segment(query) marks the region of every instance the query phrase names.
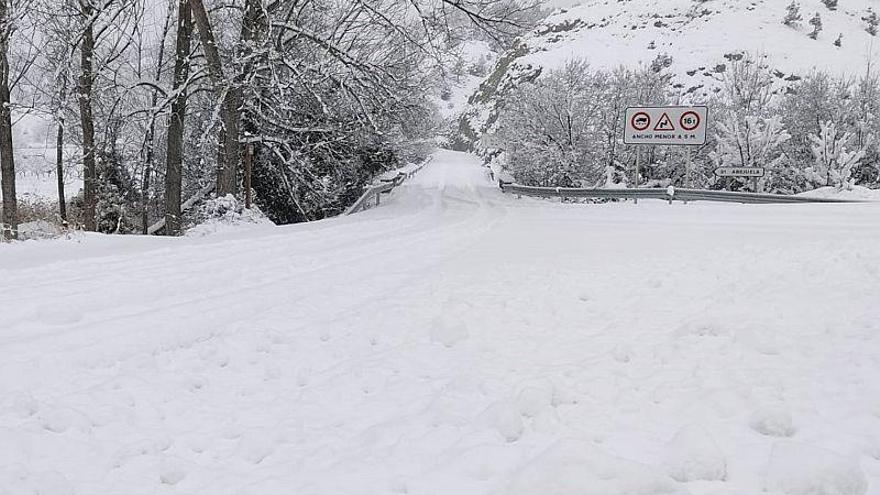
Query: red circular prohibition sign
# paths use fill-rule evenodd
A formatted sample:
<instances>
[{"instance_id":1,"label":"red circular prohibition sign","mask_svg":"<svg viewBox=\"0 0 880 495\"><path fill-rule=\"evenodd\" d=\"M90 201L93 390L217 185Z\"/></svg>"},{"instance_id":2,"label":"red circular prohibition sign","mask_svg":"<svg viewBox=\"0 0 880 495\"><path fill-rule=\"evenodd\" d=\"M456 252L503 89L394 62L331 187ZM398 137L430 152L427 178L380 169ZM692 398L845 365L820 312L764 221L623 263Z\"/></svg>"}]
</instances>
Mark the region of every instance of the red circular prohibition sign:
<instances>
[{"instance_id":1,"label":"red circular prohibition sign","mask_svg":"<svg viewBox=\"0 0 880 495\"><path fill-rule=\"evenodd\" d=\"M692 131L699 127L701 123L701 118L697 112L692 111L688 111L683 114L680 118L680 126L686 131ZM694 119L691 123L691 116ZM692 125L688 125L689 122Z\"/></svg>"},{"instance_id":2,"label":"red circular prohibition sign","mask_svg":"<svg viewBox=\"0 0 880 495\"><path fill-rule=\"evenodd\" d=\"M632 116L631 121L631 126L636 130L641 132L647 130L651 123L651 118L647 113L643 112L638 112Z\"/></svg>"}]
</instances>

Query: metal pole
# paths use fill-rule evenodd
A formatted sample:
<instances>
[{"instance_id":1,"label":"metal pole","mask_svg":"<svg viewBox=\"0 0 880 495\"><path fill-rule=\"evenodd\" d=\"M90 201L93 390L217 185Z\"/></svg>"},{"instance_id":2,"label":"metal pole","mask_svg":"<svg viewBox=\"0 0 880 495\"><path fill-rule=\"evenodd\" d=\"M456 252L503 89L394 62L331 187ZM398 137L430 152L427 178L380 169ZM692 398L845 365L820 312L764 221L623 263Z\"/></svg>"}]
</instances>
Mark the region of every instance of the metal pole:
<instances>
[{"instance_id":1,"label":"metal pole","mask_svg":"<svg viewBox=\"0 0 880 495\"><path fill-rule=\"evenodd\" d=\"M687 157L686 164L686 178L685 182L687 188L693 188L692 177L692 156L690 148L686 148L686 153Z\"/></svg>"},{"instance_id":2,"label":"metal pole","mask_svg":"<svg viewBox=\"0 0 880 495\"><path fill-rule=\"evenodd\" d=\"M692 167L693 167L691 150L688 146L686 149L687 160L686 161L686 172L685 187L693 189L693 182ZM684 200L684 203L687 204L687 200Z\"/></svg>"},{"instance_id":3,"label":"metal pole","mask_svg":"<svg viewBox=\"0 0 880 495\"><path fill-rule=\"evenodd\" d=\"M641 148L637 146L636 149L635 173L635 177L634 181L636 192L638 194L639 183L640 155ZM636 195L634 198L634 204L638 205L638 196Z\"/></svg>"}]
</instances>

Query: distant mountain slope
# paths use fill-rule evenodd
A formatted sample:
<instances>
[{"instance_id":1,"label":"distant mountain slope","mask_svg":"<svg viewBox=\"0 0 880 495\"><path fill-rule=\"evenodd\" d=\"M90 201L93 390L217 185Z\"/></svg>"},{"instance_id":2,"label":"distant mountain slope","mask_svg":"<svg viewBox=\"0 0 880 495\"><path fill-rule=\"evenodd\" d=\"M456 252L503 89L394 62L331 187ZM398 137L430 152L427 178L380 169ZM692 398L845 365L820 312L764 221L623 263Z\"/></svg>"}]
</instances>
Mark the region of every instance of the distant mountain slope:
<instances>
[{"instance_id":1,"label":"distant mountain slope","mask_svg":"<svg viewBox=\"0 0 880 495\"><path fill-rule=\"evenodd\" d=\"M534 80L544 72L560 67L569 59L583 58L596 68L649 65L657 61L668 67L684 100L697 101L704 99L718 83L718 75L725 70L727 61L744 53L765 55L781 84L789 84L816 67L836 73L862 73L871 61L879 61L880 39L868 33L866 17L872 12L880 13L880 0L839 0L836 10L830 10L822 0L799 0L802 19L798 26L790 27L781 23L790 0L616 0L586 0L582 5L554 13L499 60L492 72L470 99L468 108L460 121L461 147L467 147L480 138L495 120L498 106L506 93L521 83ZM808 37L813 28L808 22L818 12L824 27L815 40ZM842 34L841 46L834 45Z\"/></svg>"}]
</instances>

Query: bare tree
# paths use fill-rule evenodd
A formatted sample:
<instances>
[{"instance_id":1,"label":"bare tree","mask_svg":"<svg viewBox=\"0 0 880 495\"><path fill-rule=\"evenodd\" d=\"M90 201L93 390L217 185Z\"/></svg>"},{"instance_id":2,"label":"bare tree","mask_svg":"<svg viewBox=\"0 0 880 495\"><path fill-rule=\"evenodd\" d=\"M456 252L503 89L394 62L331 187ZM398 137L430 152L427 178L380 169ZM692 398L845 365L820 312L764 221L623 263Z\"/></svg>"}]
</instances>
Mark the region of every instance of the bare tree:
<instances>
[{"instance_id":1,"label":"bare tree","mask_svg":"<svg viewBox=\"0 0 880 495\"><path fill-rule=\"evenodd\" d=\"M175 60L172 94L171 115L168 127L165 184L165 216L166 222L165 229L167 235L179 235L181 227L181 199L182 177L183 140L187 100L187 80L189 76L189 62L192 33L192 9L188 0L179 0Z\"/></svg>"},{"instance_id":2,"label":"bare tree","mask_svg":"<svg viewBox=\"0 0 880 495\"><path fill-rule=\"evenodd\" d=\"M155 159L156 136L157 132L156 125L157 114L154 110L149 121L147 132L144 141L144 167L142 175L141 196L142 218L142 233L146 234L149 226L149 206L151 183ZM152 92L150 100L152 110L157 107L159 99L159 86L164 67L165 51L165 43L170 27L173 11L173 0L169 0L169 4L158 45L158 55L155 70L156 87L152 88ZM138 76L142 75L141 62L143 60L142 33L138 28L139 39Z\"/></svg>"},{"instance_id":3,"label":"bare tree","mask_svg":"<svg viewBox=\"0 0 880 495\"><path fill-rule=\"evenodd\" d=\"M9 41L14 25L10 17L9 6L10 0L0 0L0 163L3 203L3 236L7 239L16 239L18 228L17 203L15 183L16 179L13 148L11 106L9 83L10 66L9 61Z\"/></svg>"},{"instance_id":4,"label":"bare tree","mask_svg":"<svg viewBox=\"0 0 880 495\"><path fill-rule=\"evenodd\" d=\"M80 0L80 14L83 24L83 28L80 43L80 68L78 94L82 135L84 182L84 194L83 221L85 229L89 231L95 231L97 226L96 219L96 208L97 198L96 194L97 180L95 129L92 102L94 78L93 69L93 60L95 49L94 27L96 10L90 0Z\"/></svg>"},{"instance_id":5,"label":"bare tree","mask_svg":"<svg viewBox=\"0 0 880 495\"><path fill-rule=\"evenodd\" d=\"M234 194L237 189L236 176L241 159L239 139L239 109L241 101L240 90L234 86L227 84L222 61L217 44L212 25L202 0L189 0L193 16L198 29L209 72L212 78L218 98L221 102L220 113L223 124L223 142L221 150L222 159L218 170L216 191L218 195Z\"/></svg>"}]
</instances>

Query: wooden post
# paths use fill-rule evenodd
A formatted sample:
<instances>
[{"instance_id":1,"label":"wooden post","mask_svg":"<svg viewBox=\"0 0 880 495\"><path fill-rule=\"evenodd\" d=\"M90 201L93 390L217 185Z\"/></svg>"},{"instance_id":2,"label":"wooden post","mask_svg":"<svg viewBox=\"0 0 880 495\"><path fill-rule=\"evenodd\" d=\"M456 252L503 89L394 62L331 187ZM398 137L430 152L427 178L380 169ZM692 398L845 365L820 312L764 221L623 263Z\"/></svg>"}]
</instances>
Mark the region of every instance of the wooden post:
<instances>
[{"instance_id":1,"label":"wooden post","mask_svg":"<svg viewBox=\"0 0 880 495\"><path fill-rule=\"evenodd\" d=\"M244 160L245 172L244 182L245 190L245 209L251 209L252 201L252 173L253 169L254 147L253 143L248 143L246 148Z\"/></svg>"}]
</instances>

